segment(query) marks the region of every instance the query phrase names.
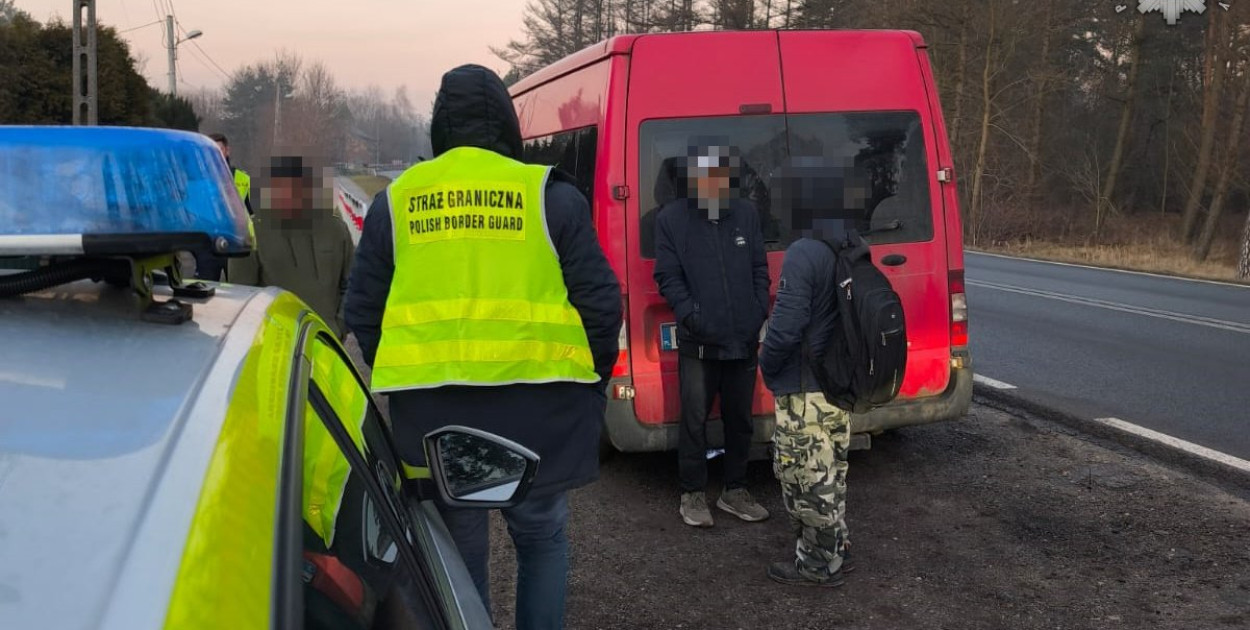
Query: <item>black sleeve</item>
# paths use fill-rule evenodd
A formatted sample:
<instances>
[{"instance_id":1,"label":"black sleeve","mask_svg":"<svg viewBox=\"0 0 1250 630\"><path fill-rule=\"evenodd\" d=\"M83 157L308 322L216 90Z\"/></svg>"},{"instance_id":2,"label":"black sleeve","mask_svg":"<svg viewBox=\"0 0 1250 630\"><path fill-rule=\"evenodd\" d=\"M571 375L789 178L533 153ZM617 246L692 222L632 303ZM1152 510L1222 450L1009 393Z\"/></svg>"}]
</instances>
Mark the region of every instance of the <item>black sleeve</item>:
<instances>
[{"instance_id":1,"label":"black sleeve","mask_svg":"<svg viewBox=\"0 0 1250 630\"><path fill-rule=\"evenodd\" d=\"M561 265L570 302L579 311L594 358L595 369L604 383L609 379L618 355L618 339L623 315L622 296L619 281L609 264L593 227L589 205L582 193L564 178L554 172L546 193L546 213L550 235Z\"/></svg>"},{"instance_id":2,"label":"black sleeve","mask_svg":"<svg viewBox=\"0 0 1250 630\"><path fill-rule=\"evenodd\" d=\"M347 328L355 335L367 364L372 367L380 340L382 320L394 271L394 250L389 202L384 190L375 197L367 213L349 277L343 309Z\"/></svg>"},{"instance_id":3,"label":"black sleeve","mask_svg":"<svg viewBox=\"0 0 1250 630\"><path fill-rule=\"evenodd\" d=\"M795 351L801 347L805 331L811 319L812 285L813 276L812 263L806 252L792 248L785 257L772 315L768 322L764 340L759 355L759 366L764 375L775 375L786 367L785 362L794 356Z\"/></svg>"},{"instance_id":4,"label":"black sleeve","mask_svg":"<svg viewBox=\"0 0 1250 630\"><path fill-rule=\"evenodd\" d=\"M655 263L653 275L659 290L679 322L686 322L688 317L694 312L694 300L691 295L672 234L671 224L676 210L669 207L664 207L659 210L655 223Z\"/></svg>"},{"instance_id":5,"label":"black sleeve","mask_svg":"<svg viewBox=\"0 0 1250 630\"><path fill-rule=\"evenodd\" d=\"M769 288L770 282L769 271L762 230L758 212L751 208L750 217L752 248L753 285L756 297L762 316L767 317L769 302Z\"/></svg>"}]
</instances>

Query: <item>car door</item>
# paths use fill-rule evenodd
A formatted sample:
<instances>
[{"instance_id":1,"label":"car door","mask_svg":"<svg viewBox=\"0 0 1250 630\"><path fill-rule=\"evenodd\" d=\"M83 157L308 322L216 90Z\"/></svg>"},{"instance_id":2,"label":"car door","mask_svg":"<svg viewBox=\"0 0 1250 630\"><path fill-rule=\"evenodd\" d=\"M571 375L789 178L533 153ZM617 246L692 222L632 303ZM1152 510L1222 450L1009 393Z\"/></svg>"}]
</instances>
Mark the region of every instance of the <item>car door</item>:
<instances>
[{"instance_id":1,"label":"car door","mask_svg":"<svg viewBox=\"0 0 1250 630\"><path fill-rule=\"evenodd\" d=\"M303 341L304 391L299 528L299 560L304 628L491 628L490 620L454 547L430 546L430 539L450 540L435 511L414 504L401 491L400 465L388 429L339 343L317 322Z\"/></svg>"}]
</instances>

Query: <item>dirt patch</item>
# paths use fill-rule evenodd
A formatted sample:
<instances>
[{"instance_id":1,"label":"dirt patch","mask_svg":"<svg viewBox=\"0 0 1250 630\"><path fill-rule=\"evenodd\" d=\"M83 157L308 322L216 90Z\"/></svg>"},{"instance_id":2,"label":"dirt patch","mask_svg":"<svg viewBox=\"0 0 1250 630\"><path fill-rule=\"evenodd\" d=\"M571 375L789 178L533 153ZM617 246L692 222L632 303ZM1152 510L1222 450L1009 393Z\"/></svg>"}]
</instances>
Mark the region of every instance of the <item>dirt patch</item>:
<instances>
[{"instance_id":1,"label":"dirt patch","mask_svg":"<svg viewBox=\"0 0 1250 630\"><path fill-rule=\"evenodd\" d=\"M751 465L751 490L774 514L765 524L744 524L718 512L716 528L699 532L683 525L677 515L676 465L674 455L616 455L604 464L601 481L572 494L572 563L567 622L568 628L956 628L960 629L1105 628L1242 628L1250 626L1250 505L1205 483L1142 458L1109 450L1045 424L1037 424L977 405L963 421L905 429L875 438L872 451L852 453L848 515L857 568L837 590L777 586L764 576L767 563L791 557L793 545L775 481L766 462ZM515 562L501 519L495 514L493 581L496 620L502 628L512 627Z\"/></svg>"}]
</instances>

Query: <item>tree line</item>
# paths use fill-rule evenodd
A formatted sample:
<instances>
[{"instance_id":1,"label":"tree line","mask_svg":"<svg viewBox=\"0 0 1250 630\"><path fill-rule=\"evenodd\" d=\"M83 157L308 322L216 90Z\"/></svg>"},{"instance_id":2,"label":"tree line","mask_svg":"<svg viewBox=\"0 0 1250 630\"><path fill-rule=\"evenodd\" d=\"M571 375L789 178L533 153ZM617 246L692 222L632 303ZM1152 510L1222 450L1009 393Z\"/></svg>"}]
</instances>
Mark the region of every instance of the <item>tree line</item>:
<instances>
[{"instance_id":1,"label":"tree line","mask_svg":"<svg viewBox=\"0 0 1250 630\"><path fill-rule=\"evenodd\" d=\"M493 50L512 67L511 81L598 41L620 34L723 29L890 28L916 30L924 36L934 66L960 182L967 239L972 245L1043 237L1093 245L1112 241L1111 227L1156 225L1198 260L1208 258L1216 244L1228 255L1240 244L1243 277L1250 274L1250 219L1240 221L1250 205L1247 104L1250 99L1250 2L1210 3L1204 14L1186 12L1171 26L1160 12L1141 14L1135 4L1076 0L552 0L530 0L518 38Z\"/></svg>"},{"instance_id":2,"label":"tree line","mask_svg":"<svg viewBox=\"0 0 1250 630\"><path fill-rule=\"evenodd\" d=\"M261 169L268 156L287 151L297 151L320 156L334 163L407 165L431 156L427 117L419 112L402 86L389 96L376 86L361 90L349 90L341 87L323 62L305 60L298 55L283 50L269 60L247 65L235 71L221 90L201 90L189 96L203 119L202 128L226 134L230 140L233 160L244 169Z\"/></svg>"},{"instance_id":3,"label":"tree line","mask_svg":"<svg viewBox=\"0 0 1250 630\"><path fill-rule=\"evenodd\" d=\"M58 20L43 25L15 7L12 0L0 0L0 124L71 124L73 119L72 59L73 27ZM171 97L150 87L139 71L127 44L111 26L99 26L97 30L97 108L99 124L158 127L198 131L199 119L188 100Z\"/></svg>"}]
</instances>

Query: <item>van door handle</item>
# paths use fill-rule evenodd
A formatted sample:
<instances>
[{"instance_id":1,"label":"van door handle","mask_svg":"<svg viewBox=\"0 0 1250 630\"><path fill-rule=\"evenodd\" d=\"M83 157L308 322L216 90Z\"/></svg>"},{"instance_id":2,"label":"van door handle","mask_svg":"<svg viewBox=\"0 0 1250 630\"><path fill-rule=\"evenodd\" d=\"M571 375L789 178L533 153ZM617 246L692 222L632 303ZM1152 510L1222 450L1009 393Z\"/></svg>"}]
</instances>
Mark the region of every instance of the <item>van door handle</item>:
<instances>
[{"instance_id":1,"label":"van door handle","mask_svg":"<svg viewBox=\"0 0 1250 630\"><path fill-rule=\"evenodd\" d=\"M888 266L900 266L906 262L906 257L901 254L892 254L886 256L881 259L881 264Z\"/></svg>"}]
</instances>

